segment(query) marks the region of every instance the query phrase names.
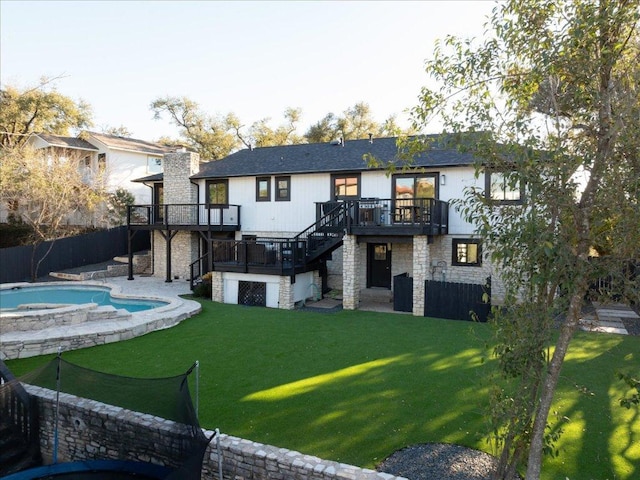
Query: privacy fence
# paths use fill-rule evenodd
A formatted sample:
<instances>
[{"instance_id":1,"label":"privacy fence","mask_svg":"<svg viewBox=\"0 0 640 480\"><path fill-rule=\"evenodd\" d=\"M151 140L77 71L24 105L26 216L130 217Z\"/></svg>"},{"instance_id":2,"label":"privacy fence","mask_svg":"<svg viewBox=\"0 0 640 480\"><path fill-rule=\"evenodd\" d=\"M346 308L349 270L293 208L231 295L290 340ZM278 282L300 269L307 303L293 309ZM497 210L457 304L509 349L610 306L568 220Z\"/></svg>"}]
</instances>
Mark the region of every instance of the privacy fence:
<instances>
[{"instance_id":1,"label":"privacy fence","mask_svg":"<svg viewBox=\"0 0 640 480\"><path fill-rule=\"evenodd\" d=\"M127 226L122 226L114 228L72 237L64 238L40 244L37 248L35 257L37 261L43 257L53 242L51 251L42 262L38 270L38 276L46 276L49 272L63 270L108 261L117 256L126 255L128 251L127 244ZM15 247L0 249L0 283L11 283L31 280L31 263L33 247L29 246ZM132 238L132 251L136 252L150 249L150 236L148 231L140 231Z\"/></svg>"}]
</instances>

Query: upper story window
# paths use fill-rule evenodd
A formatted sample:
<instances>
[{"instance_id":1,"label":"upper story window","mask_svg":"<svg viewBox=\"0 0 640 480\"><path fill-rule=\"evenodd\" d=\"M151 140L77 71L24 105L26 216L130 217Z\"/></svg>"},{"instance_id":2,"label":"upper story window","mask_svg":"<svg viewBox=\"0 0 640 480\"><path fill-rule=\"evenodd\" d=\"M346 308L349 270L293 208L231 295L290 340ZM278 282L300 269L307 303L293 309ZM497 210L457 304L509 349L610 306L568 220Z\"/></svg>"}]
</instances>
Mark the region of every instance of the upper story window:
<instances>
[{"instance_id":1,"label":"upper story window","mask_svg":"<svg viewBox=\"0 0 640 480\"><path fill-rule=\"evenodd\" d=\"M228 180L224 179L225 180L210 180L206 182L206 199L208 204L221 205L225 205L229 203L228 198Z\"/></svg>"},{"instance_id":2,"label":"upper story window","mask_svg":"<svg viewBox=\"0 0 640 480\"><path fill-rule=\"evenodd\" d=\"M481 266L481 250L480 241L477 239L453 239L452 244L452 265L459 266Z\"/></svg>"},{"instance_id":3,"label":"upper story window","mask_svg":"<svg viewBox=\"0 0 640 480\"><path fill-rule=\"evenodd\" d=\"M275 201L291 201L291 193L290 189L291 185L291 177L287 176L282 176L278 177L275 177L276 191Z\"/></svg>"},{"instance_id":4,"label":"upper story window","mask_svg":"<svg viewBox=\"0 0 640 480\"><path fill-rule=\"evenodd\" d=\"M256 177L256 202L267 201L271 201L271 177Z\"/></svg>"},{"instance_id":5,"label":"upper story window","mask_svg":"<svg viewBox=\"0 0 640 480\"><path fill-rule=\"evenodd\" d=\"M162 157L147 156L147 172L152 174L155 173L159 173L163 171L162 164Z\"/></svg>"},{"instance_id":6,"label":"upper story window","mask_svg":"<svg viewBox=\"0 0 640 480\"><path fill-rule=\"evenodd\" d=\"M106 153L99 153L98 156L98 162L97 160L98 166L98 170L103 173L106 169Z\"/></svg>"},{"instance_id":7,"label":"upper story window","mask_svg":"<svg viewBox=\"0 0 640 480\"><path fill-rule=\"evenodd\" d=\"M335 174L332 177L332 200L356 199L360 198L360 174L347 174L343 175Z\"/></svg>"},{"instance_id":8,"label":"upper story window","mask_svg":"<svg viewBox=\"0 0 640 480\"><path fill-rule=\"evenodd\" d=\"M425 198L437 198L437 174L423 174L397 175L393 177L393 185L394 199Z\"/></svg>"},{"instance_id":9,"label":"upper story window","mask_svg":"<svg viewBox=\"0 0 640 480\"><path fill-rule=\"evenodd\" d=\"M485 174L485 195L487 199L499 204L521 203L523 194L522 185L515 179L503 172L495 171L487 171Z\"/></svg>"}]
</instances>

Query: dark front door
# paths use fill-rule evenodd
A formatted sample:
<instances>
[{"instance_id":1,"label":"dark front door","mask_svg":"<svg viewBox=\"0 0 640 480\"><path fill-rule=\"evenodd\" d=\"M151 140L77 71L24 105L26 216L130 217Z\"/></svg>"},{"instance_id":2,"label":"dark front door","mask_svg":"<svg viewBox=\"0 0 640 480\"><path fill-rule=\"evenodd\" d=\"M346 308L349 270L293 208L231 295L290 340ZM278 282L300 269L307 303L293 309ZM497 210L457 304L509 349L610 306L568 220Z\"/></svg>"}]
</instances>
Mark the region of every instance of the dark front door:
<instances>
[{"instance_id":1,"label":"dark front door","mask_svg":"<svg viewBox=\"0 0 640 480\"><path fill-rule=\"evenodd\" d=\"M374 287L391 288L391 251L387 248L387 244L368 244L367 283L367 288Z\"/></svg>"}]
</instances>

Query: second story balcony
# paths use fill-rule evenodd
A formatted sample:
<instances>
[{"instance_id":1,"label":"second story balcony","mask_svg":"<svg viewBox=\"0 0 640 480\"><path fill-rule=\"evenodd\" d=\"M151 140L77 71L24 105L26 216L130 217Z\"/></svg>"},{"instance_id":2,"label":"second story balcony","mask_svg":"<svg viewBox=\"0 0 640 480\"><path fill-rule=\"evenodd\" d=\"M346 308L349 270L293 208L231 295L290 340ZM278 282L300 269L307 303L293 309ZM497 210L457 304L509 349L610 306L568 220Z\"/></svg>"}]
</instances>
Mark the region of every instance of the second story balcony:
<instances>
[{"instance_id":1,"label":"second story balcony","mask_svg":"<svg viewBox=\"0 0 640 480\"><path fill-rule=\"evenodd\" d=\"M341 202L324 202L316 204L316 218L318 223L333 212L335 217L339 216L334 214L340 209L344 209L345 213L341 218L347 233L362 235L383 235L387 234L400 235L443 235L448 233L449 204L445 201L429 198L410 198L385 199L375 198L352 200Z\"/></svg>"},{"instance_id":2,"label":"second story balcony","mask_svg":"<svg viewBox=\"0 0 640 480\"><path fill-rule=\"evenodd\" d=\"M228 204L223 205L205 204L155 204L151 205L133 205L127 207L127 224L130 228L137 229L203 230L218 231L235 231L240 230L241 223L240 212L240 206Z\"/></svg>"}]
</instances>

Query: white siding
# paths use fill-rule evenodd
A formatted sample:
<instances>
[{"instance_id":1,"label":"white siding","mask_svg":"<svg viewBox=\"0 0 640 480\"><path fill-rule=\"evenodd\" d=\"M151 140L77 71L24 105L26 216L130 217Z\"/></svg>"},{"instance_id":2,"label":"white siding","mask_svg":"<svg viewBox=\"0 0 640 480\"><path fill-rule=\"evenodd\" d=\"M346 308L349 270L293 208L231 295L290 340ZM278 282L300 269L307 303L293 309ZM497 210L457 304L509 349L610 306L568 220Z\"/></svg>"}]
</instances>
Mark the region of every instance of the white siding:
<instances>
[{"instance_id":1,"label":"white siding","mask_svg":"<svg viewBox=\"0 0 640 480\"><path fill-rule=\"evenodd\" d=\"M241 205L241 216L242 232L246 234L289 236L305 229L315 221L316 203L329 201L331 197L331 173L305 174L291 175L291 201L275 201L275 176L271 175L271 202L256 202L256 176L229 178L229 204ZM473 167L460 167L438 170L424 170L428 173L445 174L445 185L439 185L439 195L441 200L446 201L462 197L464 188L470 186L481 185L482 179L475 179ZM392 178L383 171L366 171L361 173L361 197L388 199L392 197ZM470 235L473 231L472 225L464 221L454 208L450 208L449 217L449 233L457 235ZM200 202L206 202L205 180L200 180Z\"/></svg>"}]
</instances>

